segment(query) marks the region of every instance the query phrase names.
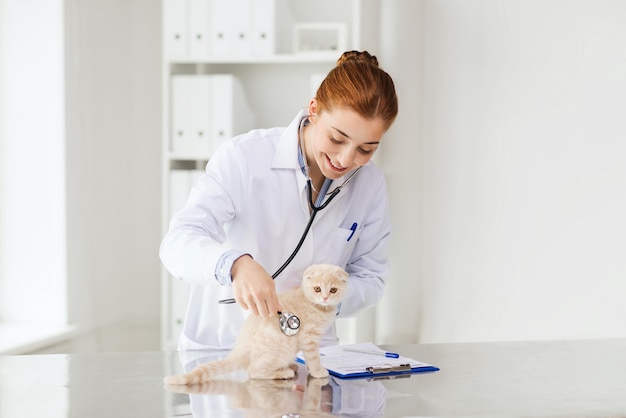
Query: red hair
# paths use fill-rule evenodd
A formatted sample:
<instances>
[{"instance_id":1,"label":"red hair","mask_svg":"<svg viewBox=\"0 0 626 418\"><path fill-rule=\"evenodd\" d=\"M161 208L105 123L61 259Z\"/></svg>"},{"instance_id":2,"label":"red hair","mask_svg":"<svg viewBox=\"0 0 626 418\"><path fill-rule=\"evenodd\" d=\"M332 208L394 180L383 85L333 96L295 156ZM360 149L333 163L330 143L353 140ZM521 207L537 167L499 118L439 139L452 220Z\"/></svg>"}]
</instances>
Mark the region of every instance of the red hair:
<instances>
[{"instance_id":1,"label":"red hair","mask_svg":"<svg viewBox=\"0 0 626 418\"><path fill-rule=\"evenodd\" d=\"M384 121L385 129L389 128L395 119L398 111L397 96L392 78L379 67L377 58L366 51L347 51L338 59L336 67L331 70L321 84L316 95L318 106L318 111L329 110L338 107L350 108L366 119L374 119L379 117Z\"/></svg>"}]
</instances>

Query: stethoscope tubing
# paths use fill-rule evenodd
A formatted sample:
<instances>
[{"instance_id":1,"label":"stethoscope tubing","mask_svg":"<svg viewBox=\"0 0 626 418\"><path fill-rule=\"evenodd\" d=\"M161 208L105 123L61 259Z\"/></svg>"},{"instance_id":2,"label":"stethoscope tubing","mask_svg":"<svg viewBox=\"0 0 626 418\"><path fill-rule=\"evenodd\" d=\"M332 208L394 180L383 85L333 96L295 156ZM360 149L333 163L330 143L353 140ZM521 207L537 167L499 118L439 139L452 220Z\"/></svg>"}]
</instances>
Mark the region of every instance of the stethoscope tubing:
<instances>
[{"instance_id":1,"label":"stethoscope tubing","mask_svg":"<svg viewBox=\"0 0 626 418\"><path fill-rule=\"evenodd\" d=\"M317 213L327 207L327 206L334 198L340 191L340 188L336 188L330 195L328 199L319 206L316 206L313 201L312 194L312 189L311 180L307 178L307 184L309 205L311 209L311 214L308 222L300 239L300 240L292 253L280 268L272 275L272 279L274 279L288 266L299 251L311 227Z\"/></svg>"},{"instance_id":2,"label":"stethoscope tubing","mask_svg":"<svg viewBox=\"0 0 626 418\"><path fill-rule=\"evenodd\" d=\"M360 169L362 167L357 167L342 184L337 187L330 193L326 193L327 199L318 206L313 200L313 191L312 182L309 173L308 167L305 159L305 174L307 177L307 193L308 201L311 212L308 222L295 249L278 270L271 276L273 280L287 267L296 256L304 242L307 235L318 212L326 208L341 190L352 178ZM307 115L301 119L298 137L301 141L304 121L310 116ZM231 304L236 302L234 298L219 300L219 304Z\"/></svg>"},{"instance_id":3,"label":"stethoscope tubing","mask_svg":"<svg viewBox=\"0 0 626 418\"><path fill-rule=\"evenodd\" d=\"M330 203L340 191L341 187L335 188L330 194L328 198L319 206L313 202L311 180L307 178L307 188L308 200L311 212L308 222L301 236L299 241L294 250L278 270L271 276L273 280L288 266L295 257L301 248L309 232L317 213L327 207ZM219 300L219 304L231 304L236 302L234 298Z\"/></svg>"}]
</instances>

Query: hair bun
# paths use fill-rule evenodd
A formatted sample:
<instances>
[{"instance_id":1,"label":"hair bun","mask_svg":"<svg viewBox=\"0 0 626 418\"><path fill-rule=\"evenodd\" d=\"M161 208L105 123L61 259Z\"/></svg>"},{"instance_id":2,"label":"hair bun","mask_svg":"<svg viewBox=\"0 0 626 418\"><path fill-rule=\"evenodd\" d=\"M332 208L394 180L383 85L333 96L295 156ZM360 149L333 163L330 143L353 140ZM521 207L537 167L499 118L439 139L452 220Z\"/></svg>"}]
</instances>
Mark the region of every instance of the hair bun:
<instances>
[{"instance_id":1,"label":"hair bun","mask_svg":"<svg viewBox=\"0 0 626 418\"><path fill-rule=\"evenodd\" d=\"M376 67L380 66L376 57L377 56L372 55L367 51L359 51L353 50L344 52L338 60L336 65L340 65L350 61L354 61L366 63Z\"/></svg>"}]
</instances>

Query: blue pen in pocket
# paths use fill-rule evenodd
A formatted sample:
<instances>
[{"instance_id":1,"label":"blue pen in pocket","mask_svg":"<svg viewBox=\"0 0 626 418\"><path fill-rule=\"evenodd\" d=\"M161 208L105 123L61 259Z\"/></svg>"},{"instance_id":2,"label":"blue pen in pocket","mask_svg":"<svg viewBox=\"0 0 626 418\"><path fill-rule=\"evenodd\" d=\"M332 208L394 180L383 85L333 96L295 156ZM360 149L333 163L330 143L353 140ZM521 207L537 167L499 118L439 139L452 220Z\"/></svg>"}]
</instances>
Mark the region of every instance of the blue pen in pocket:
<instances>
[{"instance_id":1,"label":"blue pen in pocket","mask_svg":"<svg viewBox=\"0 0 626 418\"><path fill-rule=\"evenodd\" d=\"M351 232L352 231L347 239L348 243L350 240L353 236L357 228L358 225L355 221L350 228Z\"/></svg>"}]
</instances>

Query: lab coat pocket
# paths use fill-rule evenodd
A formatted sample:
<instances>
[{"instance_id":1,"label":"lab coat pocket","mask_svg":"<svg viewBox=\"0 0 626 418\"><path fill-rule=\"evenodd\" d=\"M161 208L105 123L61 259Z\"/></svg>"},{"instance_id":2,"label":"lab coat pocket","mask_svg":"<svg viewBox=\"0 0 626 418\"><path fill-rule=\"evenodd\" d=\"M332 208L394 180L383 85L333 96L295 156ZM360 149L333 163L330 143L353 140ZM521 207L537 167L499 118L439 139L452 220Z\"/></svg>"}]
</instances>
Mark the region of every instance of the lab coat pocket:
<instances>
[{"instance_id":1,"label":"lab coat pocket","mask_svg":"<svg viewBox=\"0 0 626 418\"><path fill-rule=\"evenodd\" d=\"M325 262L331 264L342 266L347 264L351 257L355 246L361 231L361 229L355 221L349 228L338 228L333 234L326 246L326 253Z\"/></svg>"}]
</instances>

